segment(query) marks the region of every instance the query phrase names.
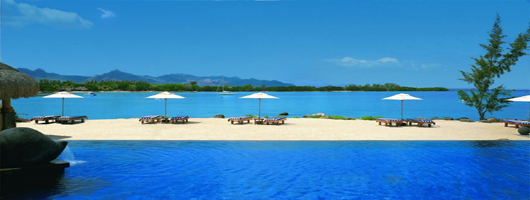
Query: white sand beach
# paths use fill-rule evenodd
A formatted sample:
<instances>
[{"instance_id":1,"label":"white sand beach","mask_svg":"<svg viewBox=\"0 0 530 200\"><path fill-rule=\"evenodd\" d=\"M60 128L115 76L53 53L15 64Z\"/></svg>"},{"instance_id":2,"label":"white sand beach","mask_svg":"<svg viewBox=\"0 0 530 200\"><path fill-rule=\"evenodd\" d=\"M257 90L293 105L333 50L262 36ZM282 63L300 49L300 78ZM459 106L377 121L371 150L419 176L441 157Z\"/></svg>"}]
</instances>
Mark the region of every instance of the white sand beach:
<instances>
[{"instance_id":1,"label":"white sand beach","mask_svg":"<svg viewBox=\"0 0 530 200\"><path fill-rule=\"evenodd\" d=\"M29 127L61 140L497 140L501 139L516 140L529 140L529 136L520 135L514 126L504 127L504 123L488 123L435 120L436 124L432 127L403 126L399 127L378 125L375 121L355 120L307 119L299 119L289 118L285 124L273 125L236 124L230 124L227 119L209 118L190 118L188 123L168 124L141 124L136 117L129 119L88 120L83 123L67 124L53 123L45 124L41 122L37 124L33 122L18 123L16 127Z\"/></svg>"}]
</instances>

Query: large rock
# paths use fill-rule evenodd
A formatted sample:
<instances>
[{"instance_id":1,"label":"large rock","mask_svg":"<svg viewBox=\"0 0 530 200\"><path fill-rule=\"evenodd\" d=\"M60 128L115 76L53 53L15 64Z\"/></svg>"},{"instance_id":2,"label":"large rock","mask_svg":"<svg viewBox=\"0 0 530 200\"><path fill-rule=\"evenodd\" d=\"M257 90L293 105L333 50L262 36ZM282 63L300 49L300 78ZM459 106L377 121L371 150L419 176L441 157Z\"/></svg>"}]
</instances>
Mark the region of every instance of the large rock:
<instances>
[{"instance_id":1,"label":"large rock","mask_svg":"<svg viewBox=\"0 0 530 200\"><path fill-rule=\"evenodd\" d=\"M219 115L216 115L212 118L224 118L226 117L222 114L217 114Z\"/></svg>"},{"instance_id":2,"label":"large rock","mask_svg":"<svg viewBox=\"0 0 530 200\"><path fill-rule=\"evenodd\" d=\"M432 117L432 118L429 119L431 120L438 120L440 118L436 117Z\"/></svg>"},{"instance_id":3,"label":"large rock","mask_svg":"<svg viewBox=\"0 0 530 200\"><path fill-rule=\"evenodd\" d=\"M288 112L283 112L278 115L288 116L289 115Z\"/></svg>"},{"instance_id":4,"label":"large rock","mask_svg":"<svg viewBox=\"0 0 530 200\"><path fill-rule=\"evenodd\" d=\"M461 119L458 121L463 122L476 122L474 120L470 119Z\"/></svg>"},{"instance_id":5,"label":"large rock","mask_svg":"<svg viewBox=\"0 0 530 200\"><path fill-rule=\"evenodd\" d=\"M455 120L470 119L466 117L459 117L461 118L456 118Z\"/></svg>"},{"instance_id":6,"label":"large rock","mask_svg":"<svg viewBox=\"0 0 530 200\"><path fill-rule=\"evenodd\" d=\"M453 120L453 118L449 117L443 117L442 120Z\"/></svg>"},{"instance_id":7,"label":"large rock","mask_svg":"<svg viewBox=\"0 0 530 200\"><path fill-rule=\"evenodd\" d=\"M491 123L496 122L500 122L500 119L492 117L488 118L487 121Z\"/></svg>"},{"instance_id":8,"label":"large rock","mask_svg":"<svg viewBox=\"0 0 530 200\"><path fill-rule=\"evenodd\" d=\"M47 163L55 159L60 155L67 145L67 141L62 141L56 142L38 131L30 128L12 128L0 132L0 168L8 168L32 166Z\"/></svg>"},{"instance_id":9,"label":"large rock","mask_svg":"<svg viewBox=\"0 0 530 200\"><path fill-rule=\"evenodd\" d=\"M310 115L312 116L323 117L326 115L323 113L317 113L315 114Z\"/></svg>"},{"instance_id":10,"label":"large rock","mask_svg":"<svg viewBox=\"0 0 530 200\"><path fill-rule=\"evenodd\" d=\"M310 115L309 114L305 114L304 116L303 114L303 118L310 118Z\"/></svg>"},{"instance_id":11,"label":"large rock","mask_svg":"<svg viewBox=\"0 0 530 200\"><path fill-rule=\"evenodd\" d=\"M530 131L530 128L525 126L522 126L518 128L518 130L519 134L524 135L529 135Z\"/></svg>"}]
</instances>

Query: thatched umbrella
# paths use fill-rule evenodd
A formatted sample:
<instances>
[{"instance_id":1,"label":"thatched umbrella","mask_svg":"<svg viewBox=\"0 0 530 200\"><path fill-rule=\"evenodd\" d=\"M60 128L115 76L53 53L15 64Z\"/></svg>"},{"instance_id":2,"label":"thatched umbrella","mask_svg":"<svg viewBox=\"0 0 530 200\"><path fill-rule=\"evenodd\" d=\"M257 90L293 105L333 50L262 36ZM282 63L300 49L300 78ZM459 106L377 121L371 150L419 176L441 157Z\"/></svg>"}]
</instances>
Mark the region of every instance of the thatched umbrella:
<instances>
[{"instance_id":1,"label":"thatched umbrella","mask_svg":"<svg viewBox=\"0 0 530 200\"><path fill-rule=\"evenodd\" d=\"M17 99L23 97L27 98L28 97L37 96L39 91L39 86L37 81L33 78L26 74L22 73L10 66L1 62L0 63L0 99L2 99L2 117L1 121L6 123L1 125L0 126L0 130L3 130L5 126L5 128L10 128L15 126L14 120L15 114L14 110L11 106L11 99Z\"/></svg>"}]
</instances>

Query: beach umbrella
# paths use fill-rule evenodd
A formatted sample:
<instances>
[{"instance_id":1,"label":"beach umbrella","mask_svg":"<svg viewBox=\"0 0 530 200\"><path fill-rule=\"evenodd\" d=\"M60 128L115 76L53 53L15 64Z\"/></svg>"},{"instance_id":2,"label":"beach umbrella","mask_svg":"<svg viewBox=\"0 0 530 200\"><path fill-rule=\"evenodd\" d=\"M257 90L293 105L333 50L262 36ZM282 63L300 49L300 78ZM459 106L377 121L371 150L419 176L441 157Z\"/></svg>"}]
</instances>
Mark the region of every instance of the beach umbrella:
<instances>
[{"instance_id":1,"label":"beach umbrella","mask_svg":"<svg viewBox=\"0 0 530 200\"><path fill-rule=\"evenodd\" d=\"M242 97L239 98L243 98L258 99L259 99L259 117L257 118L260 118L260 111L261 103L261 99L278 99L280 98L269 95L265 93L259 92L260 93L256 93Z\"/></svg>"},{"instance_id":2,"label":"beach umbrella","mask_svg":"<svg viewBox=\"0 0 530 200\"><path fill-rule=\"evenodd\" d=\"M44 96L43 98L62 98L62 116L64 116L64 99L67 98L84 98L81 96L77 96L79 95L72 94L68 92L58 92L51 95Z\"/></svg>"},{"instance_id":3,"label":"beach umbrella","mask_svg":"<svg viewBox=\"0 0 530 200\"><path fill-rule=\"evenodd\" d=\"M385 100L401 100L401 120L403 120L403 100L422 100L422 99L415 97L412 96L408 94L402 93L385 98L382 99Z\"/></svg>"},{"instance_id":4,"label":"beach umbrella","mask_svg":"<svg viewBox=\"0 0 530 200\"><path fill-rule=\"evenodd\" d=\"M161 99L165 99L165 117L167 117L167 99L181 99L186 98L172 93L166 91L158 94L147 97L148 98Z\"/></svg>"},{"instance_id":5,"label":"beach umbrella","mask_svg":"<svg viewBox=\"0 0 530 200\"><path fill-rule=\"evenodd\" d=\"M524 96L515 98L507 99L508 101L523 102L529 102L530 104L530 95L528 95ZM530 107L529 109L529 121L530 119Z\"/></svg>"}]
</instances>

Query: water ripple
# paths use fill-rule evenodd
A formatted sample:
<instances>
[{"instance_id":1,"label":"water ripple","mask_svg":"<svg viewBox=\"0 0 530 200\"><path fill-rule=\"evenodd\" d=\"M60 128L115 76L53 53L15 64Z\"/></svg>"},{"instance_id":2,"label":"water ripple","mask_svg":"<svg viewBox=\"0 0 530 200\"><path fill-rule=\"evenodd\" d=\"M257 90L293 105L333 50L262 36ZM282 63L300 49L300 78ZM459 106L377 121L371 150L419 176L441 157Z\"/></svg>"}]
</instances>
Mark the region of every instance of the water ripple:
<instances>
[{"instance_id":1,"label":"water ripple","mask_svg":"<svg viewBox=\"0 0 530 200\"><path fill-rule=\"evenodd\" d=\"M453 141L378 142L374 141L360 142L212 142L140 141L109 142L95 141L72 141L69 145L77 160L87 162L79 162L68 168L58 187L49 191L51 197L57 199L97 198L112 199L143 199L147 198L160 199L362 199L438 199L442 198L471 199L525 199L530 195L530 152L528 141L519 142L513 141L486 142L480 141L465 142ZM22 197L43 198L42 193L29 193Z\"/></svg>"}]
</instances>

